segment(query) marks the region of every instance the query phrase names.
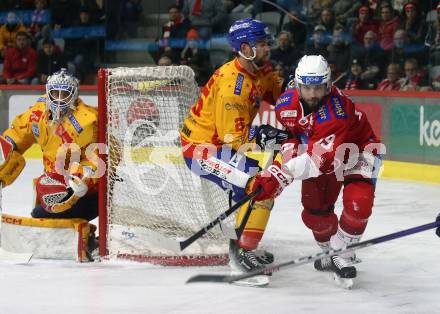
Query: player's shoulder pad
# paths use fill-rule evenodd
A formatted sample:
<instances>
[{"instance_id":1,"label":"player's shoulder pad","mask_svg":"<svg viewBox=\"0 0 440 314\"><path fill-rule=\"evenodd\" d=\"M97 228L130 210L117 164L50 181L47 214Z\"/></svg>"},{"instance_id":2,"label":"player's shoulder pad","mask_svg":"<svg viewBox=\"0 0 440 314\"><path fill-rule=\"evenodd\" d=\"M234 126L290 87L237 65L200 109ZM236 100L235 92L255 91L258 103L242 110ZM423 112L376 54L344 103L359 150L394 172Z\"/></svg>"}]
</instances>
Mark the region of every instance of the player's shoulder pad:
<instances>
[{"instance_id":1,"label":"player's shoulder pad","mask_svg":"<svg viewBox=\"0 0 440 314\"><path fill-rule=\"evenodd\" d=\"M282 93L278 98L275 105L275 111L279 111L285 109L285 107L286 107L295 102L298 98L298 93L296 89L289 89Z\"/></svg>"}]
</instances>

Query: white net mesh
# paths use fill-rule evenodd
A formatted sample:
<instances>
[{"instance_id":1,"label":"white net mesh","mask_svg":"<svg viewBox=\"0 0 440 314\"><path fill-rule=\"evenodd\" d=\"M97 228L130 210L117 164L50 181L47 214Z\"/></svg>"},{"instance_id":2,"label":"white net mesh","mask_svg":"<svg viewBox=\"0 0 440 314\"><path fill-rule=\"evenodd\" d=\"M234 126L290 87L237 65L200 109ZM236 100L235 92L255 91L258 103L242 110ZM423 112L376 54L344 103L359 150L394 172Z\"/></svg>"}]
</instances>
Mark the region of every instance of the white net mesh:
<instances>
[{"instance_id":1,"label":"white net mesh","mask_svg":"<svg viewBox=\"0 0 440 314\"><path fill-rule=\"evenodd\" d=\"M214 184L199 178L188 169L181 155L181 147L178 132L191 105L198 99L198 89L194 80L194 73L189 67L183 66L173 67L118 68L107 70L106 96L107 100L107 143L109 147L108 161L107 212L107 247L110 256L141 256L151 260L175 258L179 265L178 256L189 256L198 265L197 259L226 254L228 242L219 229L215 228L201 239L181 253L171 251L162 245L163 241L185 239L192 235L228 208L228 198L226 193Z\"/></svg>"}]
</instances>

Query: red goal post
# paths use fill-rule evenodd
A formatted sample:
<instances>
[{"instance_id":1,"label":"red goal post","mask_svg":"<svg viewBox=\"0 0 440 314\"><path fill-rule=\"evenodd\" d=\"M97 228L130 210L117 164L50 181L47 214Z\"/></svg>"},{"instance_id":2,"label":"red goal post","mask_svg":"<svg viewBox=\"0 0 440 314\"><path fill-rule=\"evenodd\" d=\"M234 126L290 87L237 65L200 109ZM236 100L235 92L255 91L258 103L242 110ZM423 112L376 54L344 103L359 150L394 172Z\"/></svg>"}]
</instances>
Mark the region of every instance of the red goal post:
<instances>
[{"instance_id":1,"label":"red goal post","mask_svg":"<svg viewBox=\"0 0 440 314\"><path fill-rule=\"evenodd\" d=\"M177 241L187 238L227 209L229 203L226 193L216 185L191 173L183 160L178 132L191 106L198 98L198 90L192 69L186 66L171 66L169 67L151 67L100 69L98 75L99 142L107 144L107 154L100 157L107 162L106 175L99 180L99 228L100 256L106 258L122 258L164 265L218 265L227 263L228 240L221 232L219 228L214 228L205 236L183 252L170 251L165 244L169 241ZM234 220L232 216L228 223L233 226Z\"/></svg>"}]
</instances>

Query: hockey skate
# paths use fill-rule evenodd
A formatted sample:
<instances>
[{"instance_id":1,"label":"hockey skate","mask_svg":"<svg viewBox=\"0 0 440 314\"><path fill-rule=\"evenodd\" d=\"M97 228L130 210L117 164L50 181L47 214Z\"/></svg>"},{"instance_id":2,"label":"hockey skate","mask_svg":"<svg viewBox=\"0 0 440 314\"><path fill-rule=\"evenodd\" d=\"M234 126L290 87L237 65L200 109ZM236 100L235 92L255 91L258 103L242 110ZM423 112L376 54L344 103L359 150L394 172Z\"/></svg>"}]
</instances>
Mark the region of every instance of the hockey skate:
<instances>
[{"instance_id":1,"label":"hockey skate","mask_svg":"<svg viewBox=\"0 0 440 314\"><path fill-rule=\"evenodd\" d=\"M331 272L336 283L344 288L349 289L353 286L353 279L356 278L357 271L355 267L350 265L345 259L337 255L335 255L330 257L326 257L319 259L314 262L314 266L316 270L321 271L326 271Z\"/></svg>"},{"instance_id":2,"label":"hockey skate","mask_svg":"<svg viewBox=\"0 0 440 314\"><path fill-rule=\"evenodd\" d=\"M268 261L273 260L273 254L266 252L262 253L261 251L256 254L256 252L239 247L236 241L231 240L229 250L230 265L232 274L240 274L244 272L249 272L260 269L264 268ZM233 282L237 285L258 287L267 286L269 283L269 276L265 275L264 274Z\"/></svg>"}]
</instances>

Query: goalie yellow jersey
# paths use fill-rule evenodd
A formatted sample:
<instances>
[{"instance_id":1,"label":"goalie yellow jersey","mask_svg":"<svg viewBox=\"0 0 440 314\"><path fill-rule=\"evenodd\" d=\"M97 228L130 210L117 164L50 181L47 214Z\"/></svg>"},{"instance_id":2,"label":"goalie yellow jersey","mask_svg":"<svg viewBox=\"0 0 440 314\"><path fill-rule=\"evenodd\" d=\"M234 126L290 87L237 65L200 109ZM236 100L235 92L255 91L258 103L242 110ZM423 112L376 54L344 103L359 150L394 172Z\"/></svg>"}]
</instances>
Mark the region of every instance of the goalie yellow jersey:
<instances>
[{"instance_id":1,"label":"goalie yellow jersey","mask_svg":"<svg viewBox=\"0 0 440 314\"><path fill-rule=\"evenodd\" d=\"M249 72L241 66L237 58L221 66L202 89L198 101L193 105L180 133L183 142L188 142L196 144L209 143L219 146L226 143L231 145L236 151L243 144L248 142L248 134L249 128L257 113L262 99L273 104L281 93L282 80L273 72L271 64L267 63L255 74Z\"/></svg>"},{"instance_id":2,"label":"goalie yellow jersey","mask_svg":"<svg viewBox=\"0 0 440 314\"><path fill-rule=\"evenodd\" d=\"M3 135L14 143L15 150L23 154L32 144L37 143L41 148L43 155L44 172L52 172L70 161L64 157L70 155L58 149L65 143L73 143L79 146L80 150L80 163L85 166L89 166L95 171L97 163L97 157L96 150L92 150L92 154L86 155L86 150L90 143L97 143L98 117L96 109L85 104L78 97L77 104L77 108L63 117L61 123L55 123L48 120L46 108L46 96L39 97L36 103L26 111L14 118L11 127L6 130ZM56 168L56 162L60 163Z\"/></svg>"}]
</instances>

